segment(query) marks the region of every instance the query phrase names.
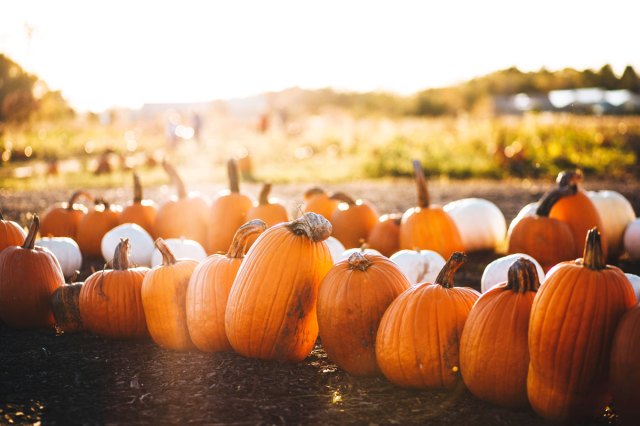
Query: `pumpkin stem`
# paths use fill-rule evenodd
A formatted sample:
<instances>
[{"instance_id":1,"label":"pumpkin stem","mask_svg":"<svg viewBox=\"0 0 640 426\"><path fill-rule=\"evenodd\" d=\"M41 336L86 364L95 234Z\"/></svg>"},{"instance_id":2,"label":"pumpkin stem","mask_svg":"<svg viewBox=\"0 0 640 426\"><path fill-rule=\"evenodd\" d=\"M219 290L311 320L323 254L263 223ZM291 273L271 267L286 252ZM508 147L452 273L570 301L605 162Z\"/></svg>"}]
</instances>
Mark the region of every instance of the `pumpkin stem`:
<instances>
[{"instance_id":1,"label":"pumpkin stem","mask_svg":"<svg viewBox=\"0 0 640 426\"><path fill-rule=\"evenodd\" d=\"M326 240L331 235L332 229L331 223L325 218L322 215L311 212L307 212L301 217L285 224L285 225L290 231L296 235L301 236L303 235L315 242L320 242Z\"/></svg>"},{"instance_id":2,"label":"pumpkin stem","mask_svg":"<svg viewBox=\"0 0 640 426\"><path fill-rule=\"evenodd\" d=\"M101 204L104 208L104 211L106 211L109 209L110 205L111 204L102 197L97 197L99 198L95 198L94 203L95 206L100 206Z\"/></svg>"},{"instance_id":3,"label":"pumpkin stem","mask_svg":"<svg viewBox=\"0 0 640 426\"><path fill-rule=\"evenodd\" d=\"M583 255L583 265L588 268L594 270L601 270L606 269L606 260L603 254L601 244L601 236L597 226L588 231Z\"/></svg>"},{"instance_id":4,"label":"pumpkin stem","mask_svg":"<svg viewBox=\"0 0 640 426\"><path fill-rule=\"evenodd\" d=\"M454 288L454 276L457 270L466 262L467 258L466 254L459 252L454 252L448 260L436 278L435 283L440 285L446 288Z\"/></svg>"},{"instance_id":5,"label":"pumpkin stem","mask_svg":"<svg viewBox=\"0 0 640 426\"><path fill-rule=\"evenodd\" d=\"M39 222L39 218L37 214L34 214L32 221L29 228L29 231L24 241L22 248L32 250L34 250L36 237L39 230L40 223Z\"/></svg>"},{"instance_id":6,"label":"pumpkin stem","mask_svg":"<svg viewBox=\"0 0 640 426\"><path fill-rule=\"evenodd\" d=\"M360 252L356 252L351 254L348 259L349 269L354 270L366 271L371 265L371 262L365 257L364 253Z\"/></svg>"},{"instance_id":7,"label":"pumpkin stem","mask_svg":"<svg viewBox=\"0 0 640 426\"><path fill-rule=\"evenodd\" d=\"M549 191L542 197L536 210L536 215L540 217L548 217L552 208L560 199L577 193L577 186L573 185L566 185L564 186L560 186Z\"/></svg>"},{"instance_id":8,"label":"pumpkin stem","mask_svg":"<svg viewBox=\"0 0 640 426\"><path fill-rule=\"evenodd\" d=\"M236 232L234 236L230 247L226 255L229 258L242 259L244 256L250 235L261 234L266 228L266 223L258 218L244 223Z\"/></svg>"},{"instance_id":9,"label":"pumpkin stem","mask_svg":"<svg viewBox=\"0 0 640 426\"><path fill-rule=\"evenodd\" d=\"M428 208L430 204L430 200L427 183L424 174L421 164L419 160L413 160L414 173L417 189L418 207L423 208Z\"/></svg>"},{"instance_id":10,"label":"pumpkin stem","mask_svg":"<svg viewBox=\"0 0 640 426\"><path fill-rule=\"evenodd\" d=\"M165 171L169 176L172 183L176 186L179 199L183 199L187 198L187 193L186 188L184 182L179 175L173 165L172 165L164 159L163 160L162 165Z\"/></svg>"},{"instance_id":11,"label":"pumpkin stem","mask_svg":"<svg viewBox=\"0 0 640 426\"><path fill-rule=\"evenodd\" d=\"M232 158L228 160L227 164L227 168L229 183L230 193L240 193L239 184L239 175L238 168L236 160Z\"/></svg>"},{"instance_id":12,"label":"pumpkin stem","mask_svg":"<svg viewBox=\"0 0 640 426\"><path fill-rule=\"evenodd\" d=\"M139 204L142 202L143 198L142 186L138 175L136 172L133 172L133 186L134 192L133 203L135 204Z\"/></svg>"},{"instance_id":13,"label":"pumpkin stem","mask_svg":"<svg viewBox=\"0 0 640 426\"><path fill-rule=\"evenodd\" d=\"M271 183L264 183L261 191L259 195L259 205L269 205L269 195L272 187Z\"/></svg>"},{"instance_id":14,"label":"pumpkin stem","mask_svg":"<svg viewBox=\"0 0 640 426\"><path fill-rule=\"evenodd\" d=\"M4 220L4 218L1 209L0 212L0 220Z\"/></svg>"},{"instance_id":15,"label":"pumpkin stem","mask_svg":"<svg viewBox=\"0 0 640 426\"><path fill-rule=\"evenodd\" d=\"M158 238L154 243L155 245L161 253L163 258L162 265L164 266L168 265L172 265L176 263L176 258L167 244L164 239Z\"/></svg>"},{"instance_id":16,"label":"pumpkin stem","mask_svg":"<svg viewBox=\"0 0 640 426\"><path fill-rule=\"evenodd\" d=\"M559 173L556 179L556 183L558 184L558 187L572 186L576 186L583 181L583 174L581 170L578 169L574 170L563 171Z\"/></svg>"},{"instance_id":17,"label":"pumpkin stem","mask_svg":"<svg viewBox=\"0 0 640 426\"><path fill-rule=\"evenodd\" d=\"M321 195L326 193L322 188L318 187L313 187L305 191L305 192L303 196L305 200L317 195Z\"/></svg>"},{"instance_id":18,"label":"pumpkin stem","mask_svg":"<svg viewBox=\"0 0 640 426\"><path fill-rule=\"evenodd\" d=\"M94 199L93 195L88 192L84 190L78 190L73 193L69 200L67 204L67 210L73 210L73 207L80 197L84 197L91 201L95 200Z\"/></svg>"},{"instance_id":19,"label":"pumpkin stem","mask_svg":"<svg viewBox=\"0 0 640 426\"><path fill-rule=\"evenodd\" d=\"M526 293L524 292L531 291L536 292L540 286L539 279L535 265L530 260L520 256L511 266L508 271L508 279L506 288L515 292Z\"/></svg>"},{"instance_id":20,"label":"pumpkin stem","mask_svg":"<svg viewBox=\"0 0 640 426\"><path fill-rule=\"evenodd\" d=\"M113 270L125 270L129 269L129 258L130 250L131 246L128 238L121 238L115 250L113 261Z\"/></svg>"},{"instance_id":21,"label":"pumpkin stem","mask_svg":"<svg viewBox=\"0 0 640 426\"><path fill-rule=\"evenodd\" d=\"M343 192L334 192L330 197L330 199L335 200L346 203L350 206L352 206L356 204L355 200L345 193Z\"/></svg>"}]
</instances>

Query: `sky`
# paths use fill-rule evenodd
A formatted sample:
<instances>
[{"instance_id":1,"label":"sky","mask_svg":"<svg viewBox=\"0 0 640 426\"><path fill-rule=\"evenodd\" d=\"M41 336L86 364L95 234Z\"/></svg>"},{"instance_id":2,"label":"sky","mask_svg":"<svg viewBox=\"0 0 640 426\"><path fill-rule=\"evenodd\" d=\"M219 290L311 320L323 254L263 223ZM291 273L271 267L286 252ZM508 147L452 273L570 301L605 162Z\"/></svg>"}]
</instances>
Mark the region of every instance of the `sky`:
<instances>
[{"instance_id":1,"label":"sky","mask_svg":"<svg viewBox=\"0 0 640 426\"><path fill-rule=\"evenodd\" d=\"M114 107L137 108L144 103L197 102L248 96L295 86L309 89L327 87L352 91L384 90L407 95L426 88L450 85L513 65L525 71L571 67L578 69L598 69L608 63L619 73L628 64L640 71L637 25L640 3L633 0L584 1L564 0L479 1L337 0L279 1L255 0L212 1L202 0L56 0L0 0L0 51L46 82L51 89L60 91L75 109L98 111Z\"/></svg>"}]
</instances>

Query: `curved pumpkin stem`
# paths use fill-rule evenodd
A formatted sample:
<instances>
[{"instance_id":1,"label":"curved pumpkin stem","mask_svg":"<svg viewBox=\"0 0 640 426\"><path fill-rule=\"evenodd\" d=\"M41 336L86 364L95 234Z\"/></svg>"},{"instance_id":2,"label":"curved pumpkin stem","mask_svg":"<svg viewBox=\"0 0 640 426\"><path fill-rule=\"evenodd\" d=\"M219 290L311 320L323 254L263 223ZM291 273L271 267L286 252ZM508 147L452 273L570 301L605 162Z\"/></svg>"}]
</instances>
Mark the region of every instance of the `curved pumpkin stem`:
<instances>
[{"instance_id":1,"label":"curved pumpkin stem","mask_svg":"<svg viewBox=\"0 0 640 426\"><path fill-rule=\"evenodd\" d=\"M39 218L37 214L34 214L32 221L29 228L29 231L24 241L22 248L32 250L34 250L36 237L39 230L40 223L39 222Z\"/></svg>"},{"instance_id":2,"label":"curved pumpkin stem","mask_svg":"<svg viewBox=\"0 0 640 426\"><path fill-rule=\"evenodd\" d=\"M228 160L227 164L227 168L229 183L229 188L231 193L240 193L239 184L239 175L238 168L236 160L232 158Z\"/></svg>"},{"instance_id":3,"label":"curved pumpkin stem","mask_svg":"<svg viewBox=\"0 0 640 426\"><path fill-rule=\"evenodd\" d=\"M344 192L335 192L337 193L333 193L330 197L330 199L335 200L346 203L350 206L352 206L356 204L355 200Z\"/></svg>"},{"instance_id":4,"label":"curved pumpkin stem","mask_svg":"<svg viewBox=\"0 0 640 426\"><path fill-rule=\"evenodd\" d=\"M284 225L293 233L299 236L305 236L315 242L325 241L331 234L332 230L332 224L325 218L322 215L311 212L307 212L301 217Z\"/></svg>"},{"instance_id":5,"label":"curved pumpkin stem","mask_svg":"<svg viewBox=\"0 0 640 426\"><path fill-rule=\"evenodd\" d=\"M242 225L235 233L230 247L226 255L229 258L234 258L239 259L244 257L244 256L250 235L260 234L266 230L266 223L259 219L254 219Z\"/></svg>"},{"instance_id":6,"label":"curved pumpkin stem","mask_svg":"<svg viewBox=\"0 0 640 426\"><path fill-rule=\"evenodd\" d=\"M131 246L128 238L121 238L120 241L116 247L113 259L113 270L125 270L129 269L129 258L130 250Z\"/></svg>"},{"instance_id":7,"label":"curved pumpkin stem","mask_svg":"<svg viewBox=\"0 0 640 426\"><path fill-rule=\"evenodd\" d=\"M169 176L172 183L176 186L179 199L184 199L188 196L184 182L179 175L176 169L170 163L163 159L162 165L165 171Z\"/></svg>"},{"instance_id":8,"label":"curved pumpkin stem","mask_svg":"<svg viewBox=\"0 0 640 426\"><path fill-rule=\"evenodd\" d=\"M77 202L80 197L84 197L90 201L94 201L94 196L90 193L84 190L78 190L73 193L69 200L67 204L67 210L73 210L73 205Z\"/></svg>"},{"instance_id":9,"label":"curved pumpkin stem","mask_svg":"<svg viewBox=\"0 0 640 426\"><path fill-rule=\"evenodd\" d=\"M524 292L531 291L536 292L540 286L539 279L535 265L530 260L520 256L511 266L508 271L508 279L506 288L515 292L526 293Z\"/></svg>"},{"instance_id":10,"label":"curved pumpkin stem","mask_svg":"<svg viewBox=\"0 0 640 426\"><path fill-rule=\"evenodd\" d=\"M434 283L442 286L446 288L454 288L454 277L457 270L466 262L467 258L466 254L459 252L454 252L448 260L442 269L439 273Z\"/></svg>"},{"instance_id":11,"label":"curved pumpkin stem","mask_svg":"<svg viewBox=\"0 0 640 426\"><path fill-rule=\"evenodd\" d=\"M303 196L305 200L306 200L314 196L319 195L326 194L326 193L322 188L318 187L313 187L304 192Z\"/></svg>"},{"instance_id":12,"label":"curved pumpkin stem","mask_svg":"<svg viewBox=\"0 0 640 426\"><path fill-rule=\"evenodd\" d=\"M414 175L417 189L418 207L423 208L428 208L430 204L430 198L427 184L421 164L419 160L413 160Z\"/></svg>"},{"instance_id":13,"label":"curved pumpkin stem","mask_svg":"<svg viewBox=\"0 0 640 426\"><path fill-rule=\"evenodd\" d=\"M0 212L0 220L4 220L4 218L1 209Z\"/></svg>"},{"instance_id":14,"label":"curved pumpkin stem","mask_svg":"<svg viewBox=\"0 0 640 426\"><path fill-rule=\"evenodd\" d=\"M588 231L586 238L586 242L583 257L583 266L593 270L602 270L607 268L605 256L604 258L601 243L601 236L597 226Z\"/></svg>"},{"instance_id":15,"label":"curved pumpkin stem","mask_svg":"<svg viewBox=\"0 0 640 426\"><path fill-rule=\"evenodd\" d=\"M169 247L166 243L164 239L158 238L154 243L155 245L161 253L163 258L162 264L163 266L175 264L177 260Z\"/></svg>"},{"instance_id":16,"label":"curved pumpkin stem","mask_svg":"<svg viewBox=\"0 0 640 426\"><path fill-rule=\"evenodd\" d=\"M94 206L100 206L100 205L104 206L104 211L106 211L109 209L110 205L110 204L107 200L102 197L98 197L94 199Z\"/></svg>"},{"instance_id":17,"label":"curved pumpkin stem","mask_svg":"<svg viewBox=\"0 0 640 426\"><path fill-rule=\"evenodd\" d=\"M563 171L559 173L556 179L556 183L558 184L558 187L572 186L576 186L583 181L583 174L581 170L577 169L575 170Z\"/></svg>"},{"instance_id":18,"label":"curved pumpkin stem","mask_svg":"<svg viewBox=\"0 0 640 426\"><path fill-rule=\"evenodd\" d=\"M552 208L560 199L577 193L577 186L573 185L566 185L564 186L560 186L548 192L542 197L536 210L536 215L540 217L548 217Z\"/></svg>"},{"instance_id":19,"label":"curved pumpkin stem","mask_svg":"<svg viewBox=\"0 0 640 426\"><path fill-rule=\"evenodd\" d=\"M349 269L354 270L366 271L371 265L371 262L365 257L364 253L360 252L356 252L351 254L348 259Z\"/></svg>"},{"instance_id":20,"label":"curved pumpkin stem","mask_svg":"<svg viewBox=\"0 0 640 426\"><path fill-rule=\"evenodd\" d=\"M135 204L139 204L142 202L143 198L143 192L141 183L138 174L135 172L133 172L133 189L134 193L133 202Z\"/></svg>"},{"instance_id":21,"label":"curved pumpkin stem","mask_svg":"<svg viewBox=\"0 0 640 426\"><path fill-rule=\"evenodd\" d=\"M259 196L259 205L269 205L269 197L272 186L271 183L264 183L260 193Z\"/></svg>"}]
</instances>

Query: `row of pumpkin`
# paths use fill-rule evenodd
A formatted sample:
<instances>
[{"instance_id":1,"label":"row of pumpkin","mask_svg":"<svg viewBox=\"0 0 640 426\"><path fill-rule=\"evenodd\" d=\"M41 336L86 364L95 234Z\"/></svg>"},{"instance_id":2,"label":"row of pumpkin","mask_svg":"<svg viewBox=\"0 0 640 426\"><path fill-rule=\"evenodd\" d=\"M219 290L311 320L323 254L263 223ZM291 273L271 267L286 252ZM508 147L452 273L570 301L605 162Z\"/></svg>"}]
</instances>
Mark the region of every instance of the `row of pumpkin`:
<instances>
[{"instance_id":1,"label":"row of pumpkin","mask_svg":"<svg viewBox=\"0 0 640 426\"><path fill-rule=\"evenodd\" d=\"M50 326L54 321L67 332L84 328L108 338L135 338L150 335L158 345L172 350L235 351L246 357L300 362L309 355L319 335L329 358L352 375L382 374L390 381L402 387L449 389L463 383L479 398L505 407L532 407L542 417L556 421L578 420L600 415L613 396L616 409L626 421L640 418L638 355L640 351L640 309L630 282L619 268L606 265L597 228L588 232L583 259L560 263L550 270L541 287L534 263L521 257L509 268L508 280L481 295L473 289L454 285L454 274L464 263L466 255L455 251L433 280L412 285L396 264L384 256L357 249L335 265L326 241L331 233L331 224L321 215L306 212L301 218L269 228L260 220L251 220L239 228L226 254L213 254L201 262L190 259L177 259L161 237L155 243L164 259L153 269L129 266L130 241L122 238L115 250L112 268L93 273L84 283L63 286L62 272L56 258L46 249L34 246L40 220L35 216L22 246L9 246L0 253L0 319L17 328ZM260 234L244 258L243 254L251 239Z\"/></svg>"}]
</instances>

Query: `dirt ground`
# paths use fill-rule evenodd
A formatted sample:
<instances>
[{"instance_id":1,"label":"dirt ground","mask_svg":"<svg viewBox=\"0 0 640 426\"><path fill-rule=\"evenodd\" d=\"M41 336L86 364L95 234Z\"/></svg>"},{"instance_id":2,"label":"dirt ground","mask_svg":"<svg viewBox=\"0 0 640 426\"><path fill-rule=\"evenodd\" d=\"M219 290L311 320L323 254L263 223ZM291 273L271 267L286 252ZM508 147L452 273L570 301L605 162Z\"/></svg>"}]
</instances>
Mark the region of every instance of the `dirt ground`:
<instances>
[{"instance_id":1,"label":"dirt ground","mask_svg":"<svg viewBox=\"0 0 640 426\"><path fill-rule=\"evenodd\" d=\"M15 331L0 323L0 424L30 424L38 422L47 425L94 424L248 424L273 425L296 424L355 424L537 425L546 423L530 410L514 411L499 408L476 399L464 389L453 391L428 391L406 390L393 385L383 378L355 378L340 370L327 358L320 341L305 362L294 364L250 360L233 353L207 354L196 351L177 352L161 349L150 341L111 341L89 334L56 334L55 330ZM509 223L523 205L539 198L553 184L534 182L460 182L439 181L429 184L433 202L442 203L466 197L486 198L500 207ZM410 181L362 182L340 185L325 185L328 191L341 190L374 203L381 213L403 211L415 203L414 188ZM6 217L26 225L29 212L41 212L53 202L66 200L72 191L42 191L25 194L0 190L0 205ZM501 255L497 253L470 253L468 262L456 276L458 284L479 288L481 274L487 263ZM640 182L591 182L585 189L613 189L625 195L632 203L638 216L640 212ZM274 187L273 195L286 201L291 212L295 212L304 192L311 185L283 185ZM129 189L95 191L114 202L125 203L131 196ZM146 196L161 203L173 194L173 189L164 186L146 190ZM603 414L602 418L593 420L593 425L618 424L616 416ZM196 189L213 199L221 186L204 185ZM640 264L624 261L618 263L627 272L640 273ZM91 266L100 265L100 260L86 260L81 277L88 275ZM247 184L242 187L250 195L257 196L260 185Z\"/></svg>"}]
</instances>

